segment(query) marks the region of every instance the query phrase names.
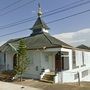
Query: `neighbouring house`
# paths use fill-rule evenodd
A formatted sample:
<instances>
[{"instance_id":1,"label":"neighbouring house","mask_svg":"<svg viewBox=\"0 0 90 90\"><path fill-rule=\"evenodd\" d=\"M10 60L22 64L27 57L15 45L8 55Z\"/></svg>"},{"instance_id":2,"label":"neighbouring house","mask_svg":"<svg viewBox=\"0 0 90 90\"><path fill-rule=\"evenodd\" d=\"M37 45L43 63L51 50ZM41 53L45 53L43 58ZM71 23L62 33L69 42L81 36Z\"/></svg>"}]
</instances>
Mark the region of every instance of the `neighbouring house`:
<instances>
[{"instance_id":1,"label":"neighbouring house","mask_svg":"<svg viewBox=\"0 0 90 90\"><path fill-rule=\"evenodd\" d=\"M83 44L80 45L76 47L82 49L85 49L90 50L90 48L87 46Z\"/></svg>"},{"instance_id":2,"label":"neighbouring house","mask_svg":"<svg viewBox=\"0 0 90 90\"><path fill-rule=\"evenodd\" d=\"M35 23L31 29L32 30L32 34L30 36L16 39L12 39L7 42L0 47L0 69L1 71L6 70L13 70L16 64L16 53L18 48L19 42L22 38L24 40L27 46L28 50L28 56L30 60L30 65L28 69L23 75L25 77L36 79L37 79L54 82L57 83L73 82L77 82L78 80L78 73L76 72L79 72L81 82L86 76L88 76L90 73L90 50L89 50L85 48L78 48L80 47L75 48L67 44L62 41L59 40L52 36L48 33L49 28L42 19L42 12L40 7L39 5L38 13L38 17Z\"/></svg>"}]
</instances>

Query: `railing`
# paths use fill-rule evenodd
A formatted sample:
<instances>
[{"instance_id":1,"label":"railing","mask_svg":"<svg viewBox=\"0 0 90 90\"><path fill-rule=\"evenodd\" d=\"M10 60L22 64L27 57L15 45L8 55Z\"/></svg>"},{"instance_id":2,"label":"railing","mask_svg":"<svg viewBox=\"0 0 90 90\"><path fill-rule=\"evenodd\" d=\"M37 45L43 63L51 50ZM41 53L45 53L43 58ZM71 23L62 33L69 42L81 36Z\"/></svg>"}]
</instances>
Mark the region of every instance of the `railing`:
<instances>
[{"instance_id":1,"label":"railing","mask_svg":"<svg viewBox=\"0 0 90 90\"><path fill-rule=\"evenodd\" d=\"M48 69L42 69L42 71L40 77L40 81L42 79L44 75L50 72L50 70Z\"/></svg>"}]
</instances>

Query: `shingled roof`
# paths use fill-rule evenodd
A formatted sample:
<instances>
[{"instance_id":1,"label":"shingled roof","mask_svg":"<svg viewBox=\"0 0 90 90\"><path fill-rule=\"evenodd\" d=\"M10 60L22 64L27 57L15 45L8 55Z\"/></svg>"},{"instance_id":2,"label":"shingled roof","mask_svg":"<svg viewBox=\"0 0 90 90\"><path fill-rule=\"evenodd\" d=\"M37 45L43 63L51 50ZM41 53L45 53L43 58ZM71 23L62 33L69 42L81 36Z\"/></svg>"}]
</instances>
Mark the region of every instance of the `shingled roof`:
<instances>
[{"instance_id":1,"label":"shingled roof","mask_svg":"<svg viewBox=\"0 0 90 90\"><path fill-rule=\"evenodd\" d=\"M80 45L76 47L82 49L85 49L90 50L90 48L87 46L83 44Z\"/></svg>"},{"instance_id":2,"label":"shingled roof","mask_svg":"<svg viewBox=\"0 0 90 90\"><path fill-rule=\"evenodd\" d=\"M38 17L35 23L31 29L32 30L38 29L36 30L38 30L42 28L49 29L49 28L41 18L42 17Z\"/></svg>"},{"instance_id":3,"label":"shingled roof","mask_svg":"<svg viewBox=\"0 0 90 90\"><path fill-rule=\"evenodd\" d=\"M24 40L28 49L43 49L44 47L49 48L62 47L66 47L71 48L71 46L65 43L64 42L57 39L53 37L46 33L41 33L43 34L39 34L31 37L30 36L26 37L13 40L11 40L8 42L6 43L9 44L10 44L17 49L19 44L19 42L22 38Z\"/></svg>"}]
</instances>

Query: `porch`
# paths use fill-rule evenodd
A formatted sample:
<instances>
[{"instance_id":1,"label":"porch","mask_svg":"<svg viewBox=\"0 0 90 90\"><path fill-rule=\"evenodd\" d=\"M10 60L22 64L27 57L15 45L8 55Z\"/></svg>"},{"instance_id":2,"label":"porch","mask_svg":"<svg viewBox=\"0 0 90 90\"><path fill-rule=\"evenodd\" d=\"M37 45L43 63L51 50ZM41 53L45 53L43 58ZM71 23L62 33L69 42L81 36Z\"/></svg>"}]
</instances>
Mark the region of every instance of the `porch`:
<instances>
[{"instance_id":1,"label":"porch","mask_svg":"<svg viewBox=\"0 0 90 90\"><path fill-rule=\"evenodd\" d=\"M62 72L67 71L71 69L71 64L70 66L71 61L71 57L70 53L71 55L71 50L62 48L61 49L59 48L57 49L52 50L54 49L50 50L52 49L50 49L43 52L43 56L44 58L41 62L41 74L40 79L44 81L53 82L55 83L62 82Z\"/></svg>"}]
</instances>

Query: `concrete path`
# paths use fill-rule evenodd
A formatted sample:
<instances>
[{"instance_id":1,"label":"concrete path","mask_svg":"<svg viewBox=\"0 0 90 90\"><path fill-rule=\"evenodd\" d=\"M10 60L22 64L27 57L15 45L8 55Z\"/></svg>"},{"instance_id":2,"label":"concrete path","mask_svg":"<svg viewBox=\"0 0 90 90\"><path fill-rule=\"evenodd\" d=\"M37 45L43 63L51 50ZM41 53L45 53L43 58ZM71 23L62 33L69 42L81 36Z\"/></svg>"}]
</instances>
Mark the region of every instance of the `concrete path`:
<instances>
[{"instance_id":1,"label":"concrete path","mask_svg":"<svg viewBox=\"0 0 90 90\"><path fill-rule=\"evenodd\" d=\"M0 80L0 90L42 90L40 89L34 88L32 87L24 86L24 88L20 88L23 86L19 85L10 83L2 82Z\"/></svg>"}]
</instances>

